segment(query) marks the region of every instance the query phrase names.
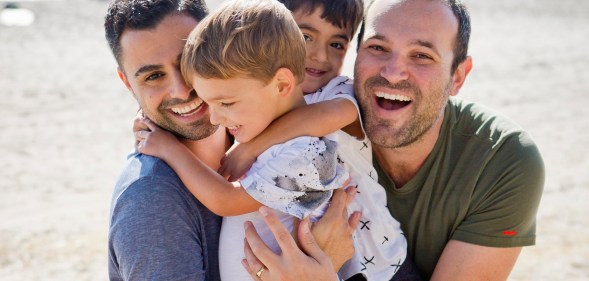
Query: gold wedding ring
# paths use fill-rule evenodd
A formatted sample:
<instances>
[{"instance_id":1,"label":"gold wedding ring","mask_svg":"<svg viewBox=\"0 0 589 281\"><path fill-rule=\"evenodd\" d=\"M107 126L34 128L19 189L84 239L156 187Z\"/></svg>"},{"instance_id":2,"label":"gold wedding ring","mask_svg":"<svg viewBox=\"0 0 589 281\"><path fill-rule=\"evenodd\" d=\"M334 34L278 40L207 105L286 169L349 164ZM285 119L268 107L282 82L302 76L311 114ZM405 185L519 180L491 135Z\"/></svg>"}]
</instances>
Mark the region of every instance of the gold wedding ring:
<instances>
[{"instance_id":1,"label":"gold wedding ring","mask_svg":"<svg viewBox=\"0 0 589 281\"><path fill-rule=\"evenodd\" d=\"M263 265L256 273L256 276L261 279L261 276L262 274L266 269Z\"/></svg>"}]
</instances>

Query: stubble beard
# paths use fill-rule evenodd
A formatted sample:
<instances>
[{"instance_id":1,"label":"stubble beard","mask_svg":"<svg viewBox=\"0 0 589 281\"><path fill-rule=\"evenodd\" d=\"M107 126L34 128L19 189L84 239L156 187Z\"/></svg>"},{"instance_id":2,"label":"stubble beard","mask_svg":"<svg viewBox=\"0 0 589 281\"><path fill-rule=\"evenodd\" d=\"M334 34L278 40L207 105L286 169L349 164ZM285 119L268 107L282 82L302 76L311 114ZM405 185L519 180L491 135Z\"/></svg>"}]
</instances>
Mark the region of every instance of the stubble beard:
<instances>
[{"instance_id":1,"label":"stubble beard","mask_svg":"<svg viewBox=\"0 0 589 281\"><path fill-rule=\"evenodd\" d=\"M173 99L162 102L157 110L157 116L147 116L159 126L175 135L178 139L185 140L197 141L208 137L215 133L218 128L218 125L214 125L210 123L210 119L208 114L202 118L186 125L180 125L175 123L173 119L168 117L169 111L166 109L174 105L188 103L194 101L197 97L196 93L193 89L190 96L187 100Z\"/></svg>"},{"instance_id":2,"label":"stubble beard","mask_svg":"<svg viewBox=\"0 0 589 281\"><path fill-rule=\"evenodd\" d=\"M394 84L389 83L387 80L380 76L367 78L363 86L355 84L355 93L360 106L360 111L366 133L372 143L383 148L394 149L406 147L412 145L431 129L442 116L450 95L451 85L451 81L448 81L439 88L431 91L427 95L423 95L422 91L408 81L404 81ZM374 95L374 87L378 86L404 90L412 93L414 106L413 111L413 117L408 120L403 124L382 118L378 117L372 107L372 99Z\"/></svg>"},{"instance_id":3,"label":"stubble beard","mask_svg":"<svg viewBox=\"0 0 589 281\"><path fill-rule=\"evenodd\" d=\"M178 139L185 140L197 141L208 137L215 133L218 128L218 125L212 125L207 117L184 126L180 126L176 124L167 118L161 118L162 120L155 121L159 126L175 135Z\"/></svg>"}]
</instances>

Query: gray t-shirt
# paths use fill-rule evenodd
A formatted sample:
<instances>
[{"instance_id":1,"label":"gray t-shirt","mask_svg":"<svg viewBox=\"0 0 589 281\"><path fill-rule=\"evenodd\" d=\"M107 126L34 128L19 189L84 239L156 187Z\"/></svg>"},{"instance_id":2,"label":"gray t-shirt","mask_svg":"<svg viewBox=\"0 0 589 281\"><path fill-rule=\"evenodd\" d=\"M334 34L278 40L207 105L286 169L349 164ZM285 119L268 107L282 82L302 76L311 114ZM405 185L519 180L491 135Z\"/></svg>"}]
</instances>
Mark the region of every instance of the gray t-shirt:
<instances>
[{"instance_id":1,"label":"gray t-shirt","mask_svg":"<svg viewBox=\"0 0 589 281\"><path fill-rule=\"evenodd\" d=\"M140 154L131 154L122 173L119 178L113 194L108 244L109 248L109 280L220 280L218 266L218 240L222 219L211 212L190 193L172 169L160 159Z\"/></svg>"}]
</instances>

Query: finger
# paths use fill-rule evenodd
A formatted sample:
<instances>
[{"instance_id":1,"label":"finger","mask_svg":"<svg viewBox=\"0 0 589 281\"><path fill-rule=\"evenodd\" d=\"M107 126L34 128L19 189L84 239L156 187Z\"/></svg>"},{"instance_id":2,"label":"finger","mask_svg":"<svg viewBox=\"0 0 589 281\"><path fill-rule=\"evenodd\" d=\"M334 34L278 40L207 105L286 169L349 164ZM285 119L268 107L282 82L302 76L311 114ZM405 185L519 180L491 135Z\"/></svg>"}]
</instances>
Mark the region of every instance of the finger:
<instances>
[{"instance_id":1,"label":"finger","mask_svg":"<svg viewBox=\"0 0 589 281\"><path fill-rule=\"evenodd\" d=\"M292 253L300 251L296 243L289 230L287 230L277 217L275 213L268 207L264 206L259 207L259 212L262 216L268 228L271 231L283 253L288 256ZM264 264L268 265L268 263L259 256L257 255Z\"/></svg>"},{"instance_id":2,"label":"finger","mask_svg":"<svg viewBox=\"0 0 589 281\"><path fill-rule=\"evenodd\" d=\"M346 196L347 198L346 192L342 189L338 189L334 191L334 192L331 199L330 204L324 216L324 218L328 218L330 220L340 216L345 209L346 205Z\"/></svg>"},{"instance_id":3,"label":"finger","mask_svg":"<svg viewBox=\"0 0 589 281\"><path fill-rule=\"evenodd\" d=\"M217 172L220 175L224 178L227 179L226 170L226 169L222 162L221 165Z\"/></svg>"},{"instance_id":4,"label":"finger","mask_svg":"<svg viewBox=\"0 0 589 281\"><path fill-rule=\"evenodd\" d=\"M136 118L142 118L144 117L144 113L142 109L143 108L138 108L137 112L136 113Z\"/></svg>"},{"instance_id":5,"label":"finger","mask_svg":"<svg viewBox=\"0 0 589 281\"><path fill-rule=\"evenodd\" d=\"M256 273L251 270L246 260L244 258L241 262L242 265L246 270L252 279L253 280L261 280L261 279L257 277Z\"/></svg>"},{"instance_id":6,"label":"finger","mask_svg":"<svg viewBox=\"0 0 589 281\"><path fill-rule=\"evenodd\" d=\"M351 177L347 177L349 178L346 180L342 186L348 186L351 181Z\"/></svg>"},{"instance_id":7,"label":"finger","mask_svg":"<svg viewBox=\"0 0 589 281\"><path fill-rule=\"evenodd\" d=\"M355 186L350 186L345 190L346 192L347 197L346 200L346 207L348 207L350 205L357 193L357 185Z\"/></svg>"},{"instance_id":8,"label":"finger","mask_svg":"<svg viewBox=\"0 0 589 281\"><path fill-rule=\"evenodd\" d=\"M362 216L362 213L358 211L355 211L350 217L348 221L348 223L353 233L353 231L358 228L357 227Z\"/></svg>"},{"instance_id":9,"label":"finger","mask_svg":"<svg viewBox=\"0 0 589 281\"><path fill-rule=\"evenodd\" d=\"M236 174L227 172L227 175L230 182L231 180L231 182L240 180L243 177L238 177L234 175Z\"/></svg>"},{"instance_id":10,"label":"finger","mask_svg":"<svg viewBox=\"0 0 589 281\"><path fill-rule=\"evenodd\" d=\"M329 258L320 248L310 230L310 222L308 217L300 222L297 233L299 241L301 248L305 253L313 258L322 264L327 260L329 260Z\"/></svg>"},{"instance_id":11,"label":"finger","mask_svg":"<svg viewBox=\"0 0 589 281\"><path fill-rule=\"evenodd\" d=\"M145 141L143 139L141 142L140 140L137 144L137 148L136 146L137 152L142 153L144 152Z\"/></svg>"},{"instance_id":12,"label":"finger","mask_svg":"<svg viewBox=\"0 0 589 281\"><path fill-rule=\"evenodd\" d=\"M256 274L258 270L264 266L255 256L252 251L247 241L247 239L244 239L244 249L245 259L242 260L242 264L245 268L248 273L253 277L251 278L257 279L257 278Z\"/></svg>"},{"instance_id":13,"label":"finger","mask_svg":"<svg viewBox=\"0 0 589 281\"><path fill-rule=\"evenodd\" d=\"M149 132L144 130L139 130L134 133L136 140L140 141L145 139L147 136Z\"/></svg>"},{"instance_id":14,"label":"finger","mask_svg":"<svg viewBox=\"0 0 589 281\"><path fill-rule=\"evenodd\" d=\"M147 118L145 118L144 120L143 118L143 123L147 126L150 131L156 131L160 129L159 126L154 123L154 122Z\"/></svg>"},{"instance_id":15,"label":"finger","mask_svg":"<svg viewBox=\"0 0 589 281\"><path fill-rule=\"evenodd\" d=\"M252 223L248 221L244 225L247 245L251 251L249 252L245 252L247 261L251 264L256 262L254 261L257 260L262 264L269 268L277 264L279 256L274 253L271 249L267 247L263 240L261 239Z\"/></svg>"},{"instance_id":16,"label":"finger","mask_svg":"<svg viewBox=\"0 0 589 281\"><path fill-rule=\"evenodd\" d=\"M142 118L138 118L136 117L133 122L133 132L139 131L142 130L147 130L149 129L146 124L145 126L144 119Z\"/></svg>"}]
</instances>

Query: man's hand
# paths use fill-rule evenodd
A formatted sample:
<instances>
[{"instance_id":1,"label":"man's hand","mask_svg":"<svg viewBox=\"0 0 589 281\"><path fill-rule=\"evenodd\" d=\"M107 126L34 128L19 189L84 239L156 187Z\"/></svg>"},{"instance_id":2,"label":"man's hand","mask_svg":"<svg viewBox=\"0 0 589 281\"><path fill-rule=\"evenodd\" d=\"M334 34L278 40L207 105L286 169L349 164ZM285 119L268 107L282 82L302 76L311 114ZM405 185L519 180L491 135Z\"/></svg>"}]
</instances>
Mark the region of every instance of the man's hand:
<instances>
[{"instance_id":1,"label":"man's hand","mask_svg":"<svg viewBox=\"0 0 589 281\"><path fill-rule=\"evenodd\" d=\"M256 274L261 271L260 275L264 281L271 280L336 280L336 273L346 261L350 259L354 252L352 234L358 224L361 214L357 211L348 218L347 207L354 197L356 190L353 186L345 190L339 189L334 192L330 206L325 215L320 221L315 223L311 232L308 219L301 221L297 230L297 237L301 248L300 250L291 234L280 222L273 213L268 211L268 207L262 206L260 210L265 222L277 240L282 252L281 256L276 254L266 246L257 233L253 225L249 222L245 224L246 241L244 250L246 259L241 262L254 280L260 280Z\"/></svg>"},{"instance_id":2,"label":"man's hand","mask_svg":"<svg viewBox=\"0 0 589 281\"><path fill-rule=\"evenodd\" d=\"M311 227L314 238L321 249L330 257L336 271L338 271L344 263L352 257L354 250L352 235L358 224L361 217L361 212L355 212L348 218L347 207L352 201L357 191L355 187L350 186L346 190L342 189L335 190L331 201L330 206L323 217Z\"/></svg>"},{"instance_id":3,"label":"man's hand","mask_svg":"<svg viewBox=\"0 0 589 281\"><path fill-rule=\"evenodd\" d=\"M246 258L242 262L243 265L254 280L271 281L269 280L292 281L310 280L325 281L334 281L338 280L337 275L333 268L330 258L322 251L316 243L310 230L308 218L300 222L297 234L302 250L300 250L291 234L280 222L273 212L266 206L261 206L259 211L268 227L274 235L282 252L280 255L276 254L264 244L251 222L246 222L244 226L245 228L246 237L244 249Z\"/></svg>"}]
</instances>

